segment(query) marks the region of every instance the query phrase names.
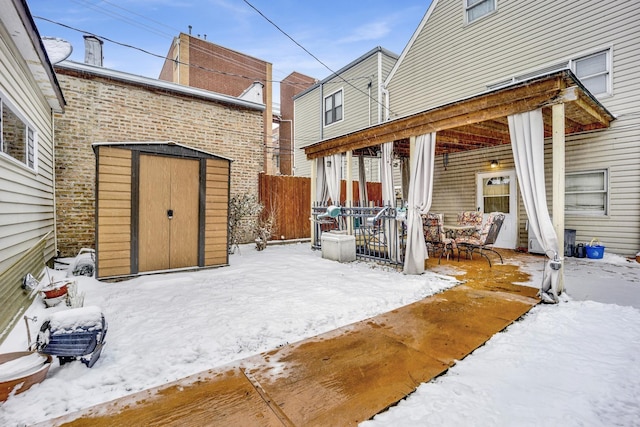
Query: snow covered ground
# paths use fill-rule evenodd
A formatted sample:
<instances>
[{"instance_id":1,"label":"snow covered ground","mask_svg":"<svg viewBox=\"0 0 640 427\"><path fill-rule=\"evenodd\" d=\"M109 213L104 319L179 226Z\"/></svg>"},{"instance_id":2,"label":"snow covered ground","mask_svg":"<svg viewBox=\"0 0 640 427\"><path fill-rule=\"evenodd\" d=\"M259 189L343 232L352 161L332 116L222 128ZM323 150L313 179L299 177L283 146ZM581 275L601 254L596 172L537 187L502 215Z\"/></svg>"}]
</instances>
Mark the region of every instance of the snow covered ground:
<instances>
[{"instance_id":1,"label":"snow covered ground","mask_svg":"<svg viewBox=\"0 0 640 427\"><path fill-rule=\"evenodd\" d=\"M77 361L60 367L55 360L45 381L0 405L0 426L28 425L127 395L299 340L405 305L456 284L452 278L431 272L416 277L364 263L341 264L322 259L320 253L309 250L308 243L270 247L258 253L249 245L241 247L241 254L231 255L229 268L142 277L118 283L101 283L88 277L78 277L79 290L85 293L85 306L96 305L102 308L109 325L105 350L91 370ZM640 264L607 254L603 260L567 259L567 290L560 304L535 307L523 320L509 327L436 380L423 385L406 400L362 425L371 426L408 425L468 426L559 425L640 425ZM25 322L20 322L0 348L0 353L26 350L27 342ZM39 320L31 325L32 340L39 325L52 312L68 309L62 305L47 309L38 296L26 314ZM541 261L522 266L534 275L529 285L538 287L542 269ZM54 280L64 277L65 271L53 271Z\"/></svg>"}]
</instances>

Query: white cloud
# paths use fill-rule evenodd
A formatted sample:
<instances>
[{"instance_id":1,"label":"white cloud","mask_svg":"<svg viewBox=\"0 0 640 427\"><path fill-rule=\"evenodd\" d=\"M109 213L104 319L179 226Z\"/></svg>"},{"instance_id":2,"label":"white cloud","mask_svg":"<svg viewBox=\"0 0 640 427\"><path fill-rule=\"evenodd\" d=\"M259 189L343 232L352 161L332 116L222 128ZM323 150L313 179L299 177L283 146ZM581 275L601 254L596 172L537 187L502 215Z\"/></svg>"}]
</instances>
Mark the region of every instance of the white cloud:
<instances>
[{"instance_id":1,"label":"white cloud","mask_svg":"<svg viewBox=\"0 0 640 427\"><path fill-rule=\"evenodd\" d=\"M390 27L386 21L379 21L366 24L356 28L351 34L339 40L338 43L348 43L371 40L381 39L390 33Z\"/></svg>"}]
</instances>

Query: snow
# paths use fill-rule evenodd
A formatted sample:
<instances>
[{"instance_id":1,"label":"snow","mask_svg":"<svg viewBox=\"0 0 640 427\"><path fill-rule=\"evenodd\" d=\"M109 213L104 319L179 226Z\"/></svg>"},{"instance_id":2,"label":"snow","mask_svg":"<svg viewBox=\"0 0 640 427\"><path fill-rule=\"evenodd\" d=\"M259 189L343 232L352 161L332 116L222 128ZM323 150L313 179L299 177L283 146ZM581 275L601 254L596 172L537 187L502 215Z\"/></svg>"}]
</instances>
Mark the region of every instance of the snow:
<instances>
[{"instance_id":1,"label":"snow","mask_svg":"<svg viewBox=\"0 0 640 427\"><path fill-rule=\"evenodd\" d=\"M27 376L41 369L47 360L47 357L36 353L31 353L0 364L0 382L6 382Z\"/></svg>"},{"instance_id":2,"label":"snow","mask_svg":"<svg viewBox=\"0 0 640 427\"><path fill-rule=\"evenodd\" d=\"M105 349L92 369L76 361L60 366L55 358L46 380L24 393L13 396L0 406L0 426L33 424L213 368L397 308L457 284L446 268L412 277L390 269L361 262L342 264L324 259L306 244L274 246L258 253L251 245L241 246L239 254L231 255L229 267L193 272L151 275L115 283L104 283L79 275L77 289L85 294L85 306L99 306L109 324ZM412 425L489 425L493 426L530 425L640 425L640 277L640 264L606 253L603 260L566 259L566 290L559 305L538 305L530 313L450 369L448 373L424 385L402 402L362 426ZM25 350L28 344L25 323L20 321L0 348L0 353ZM25 314L38 317L37 325L31 324L32 334L50 314L71 310L62 304L47 309L39 295ZM520 266L534 275L528 285L537 287L542 275L542 257ZM52 270L52 281L60 280L67 272Z\"/></svg>"},{"instance_id":3,"label":"snow","mask_svg":"<svg viewBox=\"0 0 640 427\"><path fill-rule=\"evenodd\" d=\"M60 330L64 330L65 333L81 329L92 330L95 328L102 328L102 311L100 307L96 306L86 306L84 307L76 308L59 311L51 314L48 319L50 323L51 330L55 331Z\"/></svg>"}]
</instances>

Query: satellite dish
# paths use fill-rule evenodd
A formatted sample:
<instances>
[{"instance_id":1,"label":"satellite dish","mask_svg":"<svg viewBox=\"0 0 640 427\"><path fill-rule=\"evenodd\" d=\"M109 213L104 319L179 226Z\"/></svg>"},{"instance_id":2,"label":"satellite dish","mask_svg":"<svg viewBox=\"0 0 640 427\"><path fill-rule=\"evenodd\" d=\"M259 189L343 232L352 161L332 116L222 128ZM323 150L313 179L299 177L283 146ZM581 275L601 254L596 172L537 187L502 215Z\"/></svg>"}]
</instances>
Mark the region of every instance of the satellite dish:
<instances>
[{"instance_id":1,"label":"satellite dish","mask_svg":"<svg viewBox=\"0 0 640 427\"><path fill-rule=\"evenodd\" d=\"M42 37L42 41L48 56L52 64L56 64L68 58L71 54L73 49L71 44L67 41L59 38L51 37Z\"/></svg>"}]
</instances>

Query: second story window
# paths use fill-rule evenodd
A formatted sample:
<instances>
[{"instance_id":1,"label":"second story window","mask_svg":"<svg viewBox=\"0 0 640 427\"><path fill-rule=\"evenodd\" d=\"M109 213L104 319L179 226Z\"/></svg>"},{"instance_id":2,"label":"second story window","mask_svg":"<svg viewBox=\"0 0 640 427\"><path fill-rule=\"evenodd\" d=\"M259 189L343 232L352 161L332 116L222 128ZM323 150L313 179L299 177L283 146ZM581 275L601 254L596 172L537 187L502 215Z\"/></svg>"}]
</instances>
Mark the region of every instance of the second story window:
<instances>
[{"instance_id":1,"label":"second story window","mask_svg":"<svg viewBox=\"0 0 640 427\"><path fill-rule=\"evenodd\" d=\"M476 21L476 20L492 13L497 10L497 0L464 0L465 10L465 21L467 24Z\"/></svg>"},{"instance_id":2,"label":"second story window","mask_svg":"<svg viewBox=\"0 0 640 427\"><path fill-rule=\"evenodd\" d=\"M611 94L610 50L609 49L578 58L571 61L571 68L576 75L589 91L594 95L606 95Z\"/></svg>"},{"instance_id":3,"label":"second story window","mask_svg":"<svg viewBox=\"0 0 640 427\"><path fill-rule=\"evenodd\" d=\"M342 89L324 98L324 119L325 125L328 125L338 121L342 120L343 116L343 104Z\"/></svg>"}]
</instances>

